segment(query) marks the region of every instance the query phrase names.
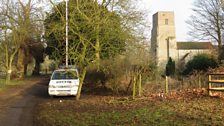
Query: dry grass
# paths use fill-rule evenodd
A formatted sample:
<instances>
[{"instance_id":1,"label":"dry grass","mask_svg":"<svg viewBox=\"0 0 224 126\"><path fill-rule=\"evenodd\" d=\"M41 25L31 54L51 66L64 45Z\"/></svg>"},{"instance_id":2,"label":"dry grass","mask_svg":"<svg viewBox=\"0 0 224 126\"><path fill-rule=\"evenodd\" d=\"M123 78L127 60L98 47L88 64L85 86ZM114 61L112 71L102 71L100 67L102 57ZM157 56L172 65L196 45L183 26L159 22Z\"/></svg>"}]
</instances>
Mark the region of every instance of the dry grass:
<instances>
[{"instance_id":1,"label":"dry grass","mask_svg":"<svg viewBox=\"0 0 224 126\"><path fill-rule=\"evenodd\" d=\"M65 126L86 125L90 125L99 126L103 125L107 126L114 125L124 125L128 126L133 125L133 126L138 125L158 125L171 126L175 125L180 126L187 125L185 126L194 125L224 125L224 114L224 99L220 97L209 97L205 89L197 89L191 90L189 89L184 91L178 92L173 92L167 95L165 94L153 94L143 97L132 100L127 97L98 96L93 96L87 95L83 96L80 101L76 101L73 99L62 100L57 98L47 103L39 105L36 110L36 114L35 120L38 126Z\"/></svg>"}]
</instances>

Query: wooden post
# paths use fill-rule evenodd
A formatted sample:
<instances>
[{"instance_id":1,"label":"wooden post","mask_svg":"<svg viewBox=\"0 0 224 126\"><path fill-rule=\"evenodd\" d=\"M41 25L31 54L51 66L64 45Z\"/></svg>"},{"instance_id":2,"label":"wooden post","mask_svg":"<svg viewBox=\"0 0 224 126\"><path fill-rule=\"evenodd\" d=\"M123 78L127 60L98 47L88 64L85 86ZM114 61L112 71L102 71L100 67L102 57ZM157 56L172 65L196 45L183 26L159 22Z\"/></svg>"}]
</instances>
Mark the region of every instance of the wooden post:
<instances>
[{"instance_id":1,"label":"wooden post","mask_svg":"<svg viewBox=\"0 0 224 126\"><path fill-rule=\"evenodd\" d=\"M211 81L210 83L211 79L211 75L209 75L208 78L209 83L208 87L208 91L210 96L212 95L212 93L210 89L211 89Z\"/></svg>"},{"instance_id":2,"label":"wooden post","mask_svg":"<svg viewBox=\"0 0 224 126\"><path fill-rule=\"evenodd\" d=\"M142 90L142 86L141 88L142 84L142 77L140 73L139 75L139 79L138 82L139 80L138 89L139 89L138 92L138 96L141 96Z\"/></svg>"},{"instance_id":3,"label":"wooden post","mask_svg":"<svg viewBox=\"0 0 224 126\"><path fill-rule=\"evenodd\" d=\"M201 76L199 74L198 79L199 88L203 87L201 85Z\"/></svg>"},{"instance_id":4,"label":"wooden post","mask_svg":"<svg viewBox=\"0 0 224 126\"><path fill-rule=\"evenodd\" d=\"M134 74L133 79L133 91L132 98L135 99L136 91L136 76Z\"/></svg>"},{"instance_id":5,"label":"wooden post","mask_svg":"<svg viewBox=\"0 0 224 126\"><path fill-rule=\"evenodd\" d=\"M168 93L168 89L169 77L167 75L166 78L165 89L166 93Z\"/></svg>"}]
</instances>

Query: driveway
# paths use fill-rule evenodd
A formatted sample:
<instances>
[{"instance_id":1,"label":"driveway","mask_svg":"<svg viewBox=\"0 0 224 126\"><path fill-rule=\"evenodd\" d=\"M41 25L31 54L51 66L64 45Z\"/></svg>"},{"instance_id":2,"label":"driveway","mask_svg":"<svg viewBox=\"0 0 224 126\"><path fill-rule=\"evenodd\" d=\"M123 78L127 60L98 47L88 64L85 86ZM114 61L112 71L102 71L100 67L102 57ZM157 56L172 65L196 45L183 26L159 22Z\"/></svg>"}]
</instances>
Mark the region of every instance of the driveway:
<instances>
[{"instance_id":1,"label":"driveway","mask_svg":"<svg viewBox=\"0 0 224 126\"><path fill-rule=\"evenodd\" d=\"M25 82L22 86L18 86L8 89L4 91L0 92L0 126L33 126L33 112L36 104L42 103L50 99L47 93L47 87L49 79L45 76L46 77L38 77L27 80Z\"/></svg>"}]
</instances>

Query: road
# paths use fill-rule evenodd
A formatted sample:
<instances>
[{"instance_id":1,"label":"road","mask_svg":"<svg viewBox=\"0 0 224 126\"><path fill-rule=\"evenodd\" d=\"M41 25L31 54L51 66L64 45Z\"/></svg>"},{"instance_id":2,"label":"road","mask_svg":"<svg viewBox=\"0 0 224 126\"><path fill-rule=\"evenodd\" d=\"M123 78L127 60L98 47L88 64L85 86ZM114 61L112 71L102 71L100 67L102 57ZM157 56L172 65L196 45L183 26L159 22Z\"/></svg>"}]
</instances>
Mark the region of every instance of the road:
<instances>
[{"instance_id":1,"label":"road","mask_svg":"<svg viewBox=\"0 0 224 126\"><path fill-rule=\"evenodd\" d=\"M29 81L23 86L7 90L0 93L0 126L34 126L33 119L33 113L35 106L36 105L40 103L44 102L50 99L47 93L47 91L48 77L38 77L33 80Z\"/></svg>"}]
</instances>

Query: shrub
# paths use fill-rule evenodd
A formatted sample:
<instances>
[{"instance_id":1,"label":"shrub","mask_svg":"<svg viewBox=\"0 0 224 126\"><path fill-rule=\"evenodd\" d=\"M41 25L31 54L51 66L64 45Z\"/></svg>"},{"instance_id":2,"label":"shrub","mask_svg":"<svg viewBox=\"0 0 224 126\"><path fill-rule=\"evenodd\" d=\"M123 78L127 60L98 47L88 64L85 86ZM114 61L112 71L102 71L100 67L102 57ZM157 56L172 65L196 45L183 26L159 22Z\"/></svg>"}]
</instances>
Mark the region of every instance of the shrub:
<instances>
[{"instance_id":1,"label":"shrub","mask_svg":"<svg viewBox=\"0 0 224 126\"><path fill-rule=\"evenodd\" d=\"M144 84L149 80L155 79L156 70L156 66L153 62L149 61L148 62L144 61L143 63L139 63L133 64L133 60L126 56L117 56L116 58L101 60L101 66L99 71L96 70L95 66L92 66L92 68L89 68L86 77L86 81L85 79L86 84L91 84L91 88L94 87L95 89L103 86L105 88L103 89L108 89L114 93L115 94L127 94L131 93L133 81L133 75L134 75L141 71L142 79L142 84ZM133 69L137 66L141 70L137 72Z\"/></svg>"},{"instance_id":2,"label":"shrub","mask_svg":"<svg viewBox=\"0 0 224 126\"><path fill-rule=\"evenodd\" d=\"M218 63L216 59L210 55L206 54L199 54L195 56L194 56L192 60L188 61L188 64L187 62L184 72L183 70L183 74L192 74L194 70L195 71L206 71L210 68L213 68L218 67Z\"/></svg>"},{"instance_id":3,"label":"shrub","mask_svg":"<svg viewBox=\"0 0 224 126\"><path fill-rule=\"evenodd\" d=\"M120 91L122 92L126 90L127 89L130 82L130 76L131 64L126 57L119 57L119 56L113 59L104 60L103 63L102 63L105 75L107 77L106 84L107 88L111 89L114 93L118 94Z\"/></svg>"},{"instance_id":4,"label":"shrub","mask_svg":"<svg viewBox=\"0 0 224 126\"><path fill-rule=\"evenodd\" d=\"M166 65L166 71L165 71L167 76L171 76L175 74L175 60L174 62L170 56L168 62Z\"/></svg>"}]
</instances>

